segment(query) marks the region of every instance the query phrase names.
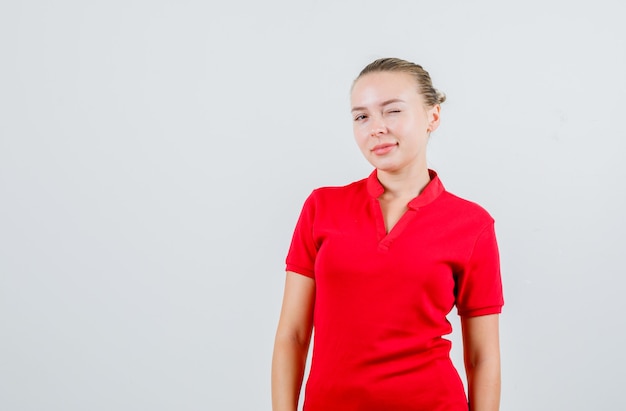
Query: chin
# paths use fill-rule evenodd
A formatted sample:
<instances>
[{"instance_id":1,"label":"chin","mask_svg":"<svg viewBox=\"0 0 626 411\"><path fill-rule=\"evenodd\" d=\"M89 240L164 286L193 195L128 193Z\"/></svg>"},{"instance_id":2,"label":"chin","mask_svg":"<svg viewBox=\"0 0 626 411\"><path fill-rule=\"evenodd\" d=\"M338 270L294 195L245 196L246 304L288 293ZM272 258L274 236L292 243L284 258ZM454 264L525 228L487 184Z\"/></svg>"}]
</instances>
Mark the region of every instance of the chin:
<instances>
[{"instance_id":1,"label":"chin","mask_svg":"<svg viewBox=\"0 0 626 411\"><path fill-rule=\"evenodd\" d=\"M392 164L384 162L371 162L371 163L374 167L380 171L392 173L393 172L399 171L400 167L396 164Z\"/></svg>"}]
</instances>

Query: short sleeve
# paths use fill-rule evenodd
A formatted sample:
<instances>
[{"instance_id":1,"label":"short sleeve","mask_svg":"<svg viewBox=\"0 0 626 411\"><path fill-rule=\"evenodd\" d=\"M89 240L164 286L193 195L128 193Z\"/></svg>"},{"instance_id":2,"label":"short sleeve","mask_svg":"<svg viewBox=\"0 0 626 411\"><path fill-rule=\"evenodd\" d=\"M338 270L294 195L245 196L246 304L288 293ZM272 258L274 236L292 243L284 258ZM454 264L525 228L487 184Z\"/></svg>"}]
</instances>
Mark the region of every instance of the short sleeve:
<instances>
[{"instance_id":1,"label":"short sleeve","mask_svg":"<svg viewBox=\"0 0 626 411\"><path fill-rule=\"evenodd\" d=\"M317 248L314 236L314 224L316 208L315 203L315 191L307 199L304 204L302 209L293 234L291 243L286 260L286 270L314 278L314 267L317 254Z\"/></svg>"},{"instance_id":2,"label":"short sleeve","mask_svg":"<svg viewBox=\"0 0 626 411\"><path fill-rule=\"evenodd\" d=\"M459 316L469 317L493 314L499 314L504 303L503 296L498 247L495 234L493 220L483 228L478 236L466 264L456 277L456 303Z\"/></svg>"}]
</instances>

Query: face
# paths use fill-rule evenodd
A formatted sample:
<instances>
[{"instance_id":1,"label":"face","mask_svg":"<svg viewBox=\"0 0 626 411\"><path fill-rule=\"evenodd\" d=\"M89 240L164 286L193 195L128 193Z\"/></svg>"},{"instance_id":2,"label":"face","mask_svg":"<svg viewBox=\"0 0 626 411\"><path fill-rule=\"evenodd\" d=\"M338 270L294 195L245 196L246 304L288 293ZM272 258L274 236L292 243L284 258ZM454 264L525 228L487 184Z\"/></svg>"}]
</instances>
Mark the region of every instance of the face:
<instances>
[{"instance_id":1,"label":"face","mask_svg":"<svg viewBox=\"0 0 626 411\"><path fill-rule=\"evenodd\" d=\"M434 131L439 126L439 105L426 108L416 82L410 74L399 72L377 72L367 74L357 80L351 94L351 100L354 136L359 147L366 159L380 171L392 173L409 172L427 168L426 157L426 146L430 132Z\"/></svg>"}]
</instances>

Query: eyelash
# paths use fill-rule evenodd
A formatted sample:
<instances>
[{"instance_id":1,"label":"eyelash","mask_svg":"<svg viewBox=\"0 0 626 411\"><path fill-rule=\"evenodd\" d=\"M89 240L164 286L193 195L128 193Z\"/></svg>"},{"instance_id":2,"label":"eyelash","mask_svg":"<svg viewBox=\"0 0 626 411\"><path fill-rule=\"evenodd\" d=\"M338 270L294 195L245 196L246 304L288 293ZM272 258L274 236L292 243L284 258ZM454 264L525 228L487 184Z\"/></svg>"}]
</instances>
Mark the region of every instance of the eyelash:
<instances>
[{"instance_id":1,"label":"eyelash","mask_svg":"<svg viewBox=\"0 0 626 411\"><path fill-rule=\"evenodd\" d=\"M354 118L354 122L363 120L367 118L367 116L363 114L359 115ZM391 113L396 114L394 113L399 113L402 111L400 110L390 110L386 113Z\"/></svg>"}]
</instances>

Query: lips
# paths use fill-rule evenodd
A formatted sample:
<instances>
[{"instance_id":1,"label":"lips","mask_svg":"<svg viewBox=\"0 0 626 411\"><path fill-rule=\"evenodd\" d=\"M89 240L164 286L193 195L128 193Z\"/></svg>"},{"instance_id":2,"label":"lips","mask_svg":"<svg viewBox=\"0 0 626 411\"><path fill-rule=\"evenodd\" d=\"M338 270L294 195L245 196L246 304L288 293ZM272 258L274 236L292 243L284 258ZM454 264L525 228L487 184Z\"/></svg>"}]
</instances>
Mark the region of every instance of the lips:
<instances>
[{"instance_id":1,"label":"lips","mask_svg":"<svg viewBox=\"0 0 626 411\"><path fill-rule=\"evenodd\" d=\"M394 149L397 145L397 144L388 143L385 143L377 145L371 149L372 152L377 155L383 155L388 153Z\"/></svg>"}]
</instances>

